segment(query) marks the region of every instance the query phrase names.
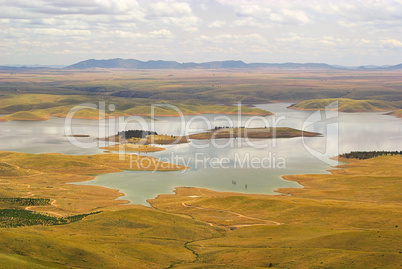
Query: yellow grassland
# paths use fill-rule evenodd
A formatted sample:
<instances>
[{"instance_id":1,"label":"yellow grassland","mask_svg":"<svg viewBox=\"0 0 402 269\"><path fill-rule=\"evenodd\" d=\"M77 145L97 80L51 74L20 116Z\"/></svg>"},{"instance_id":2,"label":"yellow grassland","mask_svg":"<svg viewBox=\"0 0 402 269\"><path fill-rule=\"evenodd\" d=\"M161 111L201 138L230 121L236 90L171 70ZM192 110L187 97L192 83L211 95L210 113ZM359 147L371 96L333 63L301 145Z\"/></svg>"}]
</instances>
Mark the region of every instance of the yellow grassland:
<instances>
[{"instance_id":1,"label":"yellow grassland","mask_svg":"<svg viewBox=\"0 0 402 269\"><path fill-rule=\"evenodd\" d=\"M162 151L166 149L164 148L149 145L145 145L129 143L125 143L123 144L118 144L106 147L101 147L101 149L105 149L109 151L125 151L144 152L151 152Z\"/></svg>"},{"instance_id":2,"label":"yellow grassland","mask_svg":"<svg viewBox=\"0 0 402 269\"><path fill-rule=\"evenodd\" d=\"M285 195L256 195L219 192L198 188L178 188L175 195L161 195L149 201L153 208L131 205L120 205L122 201L112 200L119 196L118 191L92 186L78 186L64 183L87 180L93 177L89 173L95 174L120 171L128 166L120 163L114 155L70 156L55 154L34 155L18 153L2 152L0 156L5 171L1 173L1 196L42 197L57 200L51 205L33 210L63 214L104 210L101 214L89 216L78 222L60 226L37 226L0 229L0 267L11 268L65 268L70 267L101 268L268 268L399 268L402 263L401 245L402 197L402 158L398 156L383 156L365 160L347 159L349 163L324 175L292 175L284 178L301 183L305 188L290 188L277 190Z\"/></svg>"}]
</instances>

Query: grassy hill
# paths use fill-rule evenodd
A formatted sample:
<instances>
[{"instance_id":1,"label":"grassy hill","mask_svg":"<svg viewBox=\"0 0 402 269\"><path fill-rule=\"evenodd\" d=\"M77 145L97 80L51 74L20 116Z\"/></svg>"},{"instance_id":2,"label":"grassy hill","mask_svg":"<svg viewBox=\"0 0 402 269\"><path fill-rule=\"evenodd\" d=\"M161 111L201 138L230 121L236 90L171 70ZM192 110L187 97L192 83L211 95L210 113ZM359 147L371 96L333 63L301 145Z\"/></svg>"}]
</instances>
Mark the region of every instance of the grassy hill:
<instances>
[{"instance_id":1,"label":"grassy hill","mask_svg":"<svg viewBox=\"0 0 402 269\"><path fill-rule=\"evenodd\" d=\"M221 238L216 238L194 242L187 246L199 255L191 265L183 265L177 268L197 268L208 267L217 268L223 264L232 268L362 268L396 268L402 264L401 247L399 243L402 238L401 224L402 220L401 208L402 176L400 167L402 160L401 156L383 156L365 160L341 160L351 162L340 169L332 170L330 175L292 175L284 178L303 184L304 188L286 188L278 191L287 195L272 196L231 193L222 193L196 188L179 188L174 195L162 195L150 201L153 206L159 209L173 213L190 215L197 220L209 223L217 227L225 227L228 232Z\"/></svg>"},{"instance_id":2,"label":"grassy hill","mask_svg":"<svg viewBox=\"0 0 402 269\"><path fill-rule=\"evenodd\" d=\"M64 184L67 182L74 182L87 181L93 179L95 175L107 173L122 172L123 170L174 171L186 169L188 167L160 162L155 158L137 155L130 156L128 155L108 154L90 155L79 156L56 154L30 154L7 152L0 152L0 198L46 198L55 201L49 206L42 206L30 208L40 212L51 212L59 216L67 216L70 214L79 214L94 210L98 210L99 207L111 206L126 202L114 200L121 195L116 191L102 188Z\"/></svg>"},{"instance_id":3,"label":"grassy hill","mask_svg":"<svg viewBox=\"0 0 402 269\"><path fill-rule=\"evenodd\" d=\"M240 101L250 104L278 101L296 101L312 99L335 98L347 98L357 100L369 100L402 101L402 80L401 71L351 71L345 70L327 71L310 69L302 70L270 70L258 69L248 70L222 69L218 70L194 69L190 70L168 69L150 69L146 70L82 70L78 71L64 70L40 70L4 72L0 72L0 97L5 98L9 95L21 95L37 93L56 95L66 95L70 99L81 99L83 95L89 97L89 101L109 99L113 97L122 97L117 104L124 104L136 101L138 105L150 102L157 103L164 102L179 104L232 104ZM17 107L11 107L7 114L15 112ZM24 107L26 102L20 102Z\"/></svg>"},{"instance_id":4,"label":"grassy hill","mask_svg":"<svg viewBox=\"0 0 402 269\"><path fill-rule=\"evenodd\" d=\"M74 118L81 119L99 119L103 117L114 116L130 116L134 115L143 116L150 116L153 112L155 116L171 116L176 117L180 115L176 108L182 113L186 115L213 114L238 114L238 107L229 105L220 105L208 104L204 102L193 104L171 103L176 109L164 106L151 108L151 104L159 104L159 101L147 100L148 101L119 97L111 97L76 95L72 98L71 96L65 95L35 94L13 94L1 99L0 104L0 114L8 114L0 117L0 121L17 120L46 120L52 117L66 117L72 108L78 105L87 104L99 105L99 102L105 102L106 106L106 112L103 116L98 109L91 108L86 105L79 108L76 112L72 114ZM273 115L270 112L260 109L242 106L240 112L243 115ZM108 110L110 104L115 105L115 110L112 111ZM164 105L169 102L163 101Z\"/></svg>"},{"instance_id":5,"label":"grassy hill","mask_svg":"<svg viewBox=\"0 0 402 269\"><path fill-rule=\"evenodd\" d=\"M203 223L187 218L143 208L114 211L108 211L88 217L79 222L60 226L34 226L22 228L2 229L0 252L0 267L7 268L46 268L165 268L177 262L190 262L197 256L184 246L189 242L221 236L217 229Z\"/></svg>"},{"instance_id":6,"label":"grassy hill","mask_svg":"<svg viewBox=\"0 0 402 269\"><path fill-rule=\"evenodd\" d=\"M20 111L21 112L16 112L6 116L1 117L0 120L1 121L10 121L14 120L25 121L43 121L48 119L49 118L48 114L47 114L40 112Z\"/></svg>"},{"instance_id":7,"label":"grassy hill","mask_svg":"<svg viewBox=\"0 0 402 269\"><path fill-rule=\"evenodd\" d=\"M285 178L301 183L305 188L288 188L279 190L283 195L254 195L235 193L225 193L197 188L178 188L175 195L161 195L149 201L153 208L133 205L117 205L123 202L114 200L118 195L116 191L99 187L64 184L91 179L89 174L111 172L126 167L127 163L119 163L115 155L72 156L56 154L30 154L2 152L0 156L2 163L8 164L7 170L23 170L22 174L0 175L1 190L0 197L47 197L41 200L32 200L31 210L68 215L102 209L102 213L82 217L79 221L62 225L39 225L11 228L0 228L0 267L5 268L175 268L391 268L397 268L402 264L401 249L402 232L401 195L402 191L401 156L382 156L365 160L347 159L349 163L324 175L292 175ZM1 199L0 207L23 206L25 199Z\"/></svg>"},{"instance_id":8,"label":"grassy hill","mask_svg":"<svg viewBox=\"0 0 402 269\"><path fill-rule=\"evenodd\" d=\"M341 98L333 99L315 99L303 101L289 107L289 108L303 110L323 110L327 106L334 102L338 101L338 110L344 112L360 112L383 111L391 111L397 109L398 105L391 102L374 100L356 100Z\"/></svg>"},{"instance_id":9,"label":"grassy hill","mask_svg":"<svg viewBox=\"0 0 402 269\"><path fill-rule=\"evenodd\" d=\"M0 268L110 268L114 267L125 268L154 268L167 267L176 262L193 260L196 255L185 247L188 242L220 236L218 229L184 216L178 216L157 211L141 206L127 205L120 207L114 206L127 203L123 200L116 200L120 195L117 191L99 187L69 184L65 183L89 180L96 174L116 172L132 169L137 170L139 162L161 171L166 170L155 158L136 155L120 160L118 155L108 154L84 156L76 156L57 154L30 154L7 152L0 152L0 168L6 173L0 172ZM104 209L102 213L87 215L86 213L99 211ZM173 170L182 169L185 167L174 166ZM40 199L31 197L47 197Z\"/></svg>"},{"instance_id":10,"label":"grassy hill","mask_svg":"<svg viewBox=\"0 0 402 269\"><path fill-rule=\"evenodd\" d=\"M231 138L235 138L239 137L246 138L282 138L305 137L309 137L320 136L323 134L317 133L304 131L292 128L287 127L255 128L243 128L220 128L209 130L209 132L193 134L189 135L189 139L208 139Z\"/></svg>"},{"instance_id":11,"label":"grassy hill","mask_svg":"<svg viewBox=\"0 0 402 269\"><path fill-rule=\"evenodd\" d=\"M400 110L396 110L391 113L389 113L389 115L393 115L399 118L402 118L402 109L398 109Z\"/></svg>"}]
</instances>

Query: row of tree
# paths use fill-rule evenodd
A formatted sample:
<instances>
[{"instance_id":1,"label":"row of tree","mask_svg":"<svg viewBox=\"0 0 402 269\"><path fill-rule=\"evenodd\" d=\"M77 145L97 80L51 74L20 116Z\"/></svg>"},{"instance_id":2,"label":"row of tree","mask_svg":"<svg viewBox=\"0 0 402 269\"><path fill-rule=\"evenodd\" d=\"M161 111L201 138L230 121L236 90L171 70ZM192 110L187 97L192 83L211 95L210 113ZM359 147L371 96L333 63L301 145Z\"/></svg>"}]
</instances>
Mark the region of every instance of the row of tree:
<instances>
[{"instance_id":1,"label":"row of tree","mask_svg":"<svg viewBox=\"0 0 402 269\"><path fill-rule=\"evenodd\" d=\"M215 126L214 130L215 128L215 130L219 129L223 129L236 128L245 128L245 126L237 127L223 126Z\"/></svg>"},{"instance_id":2,"label":"row of tree","mask_svg":"<svg viewBox=\"0 0 402 269\"><path fill-rule=\"evenodd\" d=\"M126 139L135 138L144 138L149 135L157 135L157 133L153 131L137 130L128 130L126 131L122 131L117 134L120 136L121 136Z\"/></svg>"},{"instance_id":3,"label":"row of tree","mask_svg":"<svg viewBox=\"0 0 402 269\"><path fill-rule=\"evenodd\" d=\"M352 152L339 155L339 156L344 158L365 159L374 158L374 157L386 155L401 155L402 157L402 151L352 151Z\"/></svg>"},{"instance_id":4,"label":"row of tree","mask_svg":"<svg viewBox=\"0 0 402 269\"><path fill-rule=\"evenodd\" d=\"M0 202L3 202L7 204L21 206L34 206L49 205L50 203L50 199L44 198L0 198Z\"/></svg>"},{"instance_id":5,"label":"row of tree","mask_svg":"<svg viewBox=\"0 0 402 269\"><path fill-rule=\"evenodd\" d=\"M32 211L20 209L0 209L0 228L20 227L24 226L43 225L47 226L50 225L61 225L79 221L85 217L91 215L100 213L102 211L93 212L86 214L82 214L71 216L64 218L57 217Z\"/></svg>"}]
</instances>

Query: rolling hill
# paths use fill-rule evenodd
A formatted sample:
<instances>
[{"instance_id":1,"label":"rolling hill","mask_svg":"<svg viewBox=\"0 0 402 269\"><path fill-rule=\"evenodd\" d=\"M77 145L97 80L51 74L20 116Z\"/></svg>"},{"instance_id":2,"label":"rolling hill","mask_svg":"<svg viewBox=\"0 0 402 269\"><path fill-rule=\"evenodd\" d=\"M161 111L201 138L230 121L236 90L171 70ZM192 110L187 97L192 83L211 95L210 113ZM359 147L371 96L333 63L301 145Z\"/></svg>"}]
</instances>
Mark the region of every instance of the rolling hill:
<instances>
[{"instance_id":1,"label":"rolling hill","mask_svg":"<svg viewBox=\"0 0 402 269\"><path fill-rule=\"evenodd\" d=\"M354 112L387 111L392 111L397 109L398 107L397 105L391 102L374 100L355 100L344 98L339 98L337 99L333 98L327 99L315 99L303 101L289 107L289 108L301 110L323 110L327 106L334 102L338 101L338 110L342 112Z\"/></svg>"},{"instance_id":2,"label":"rolling hill","mask_svg":"<svg viewBox=\"0 0 402 269\"><path fill-rule=\"evenodd\" d=\"M388 114L390 115L397 116L395 117L402 118L402 109L401 109L394 111Z\"/></svg>"}]
</instances>

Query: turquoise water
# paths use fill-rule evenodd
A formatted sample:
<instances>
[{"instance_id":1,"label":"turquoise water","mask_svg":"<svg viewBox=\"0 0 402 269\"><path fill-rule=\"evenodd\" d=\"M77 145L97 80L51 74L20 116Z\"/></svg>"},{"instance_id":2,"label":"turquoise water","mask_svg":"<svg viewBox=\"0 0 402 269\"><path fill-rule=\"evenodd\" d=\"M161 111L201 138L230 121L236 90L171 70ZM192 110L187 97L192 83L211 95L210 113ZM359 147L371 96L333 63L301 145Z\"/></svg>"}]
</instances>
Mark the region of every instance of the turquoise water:
<instances>
[{"instance_id":1,"label":"turquoise water","mask_svg":"<svg viewBox=\"0 0 402 269\"><path fill-rule=\"evenodd\" d=\"M180 118L170 117L159 117L154 123L154 130L159 133L176 135L196 133L217 126L236 126L259 127L269 126L288 127L323 133L324 137L279 139L256 139L248 141L244 139L199 140L186 144L168 146L166 151L147 154L161 160L191 167L186 172L137 172L127 171L120 173L101 175L90 181L79 184L103 186L120 190L126 196L119 198L129 200L133 203L147 205L146 200L163 193L173 193L174 188L182 186L202 187L219 191L230 191L250 193L273 194L278 187L303 187L296 183L283 180L280 176L289 174L324 173L337 163L328 158L338 154L355 150L402 150L402 120L380 113L340 113L336 115L286 109L289 103L272 104L258 105L257 107L274 112L275 116L263 117L237 117L237 115L205 115L185 118L183 123ZM0 122L0 150L6 150L33 153L56 152L67 154L91 154L103 152L96 147L80 148L70 143L65 136L65 119L54 118L44 122ZM92 120L73 120L73 134L90 134L91 138L80 138L81 142L90 145L98 142L94 137L104 136L104 132L99 133L99 122ZM144 129L139 122L131 122L125 129ZM141 123L151 125L151 120L147 118ZM102 127L109 124L101 123Z\"/></svg>"}]
</instances>

